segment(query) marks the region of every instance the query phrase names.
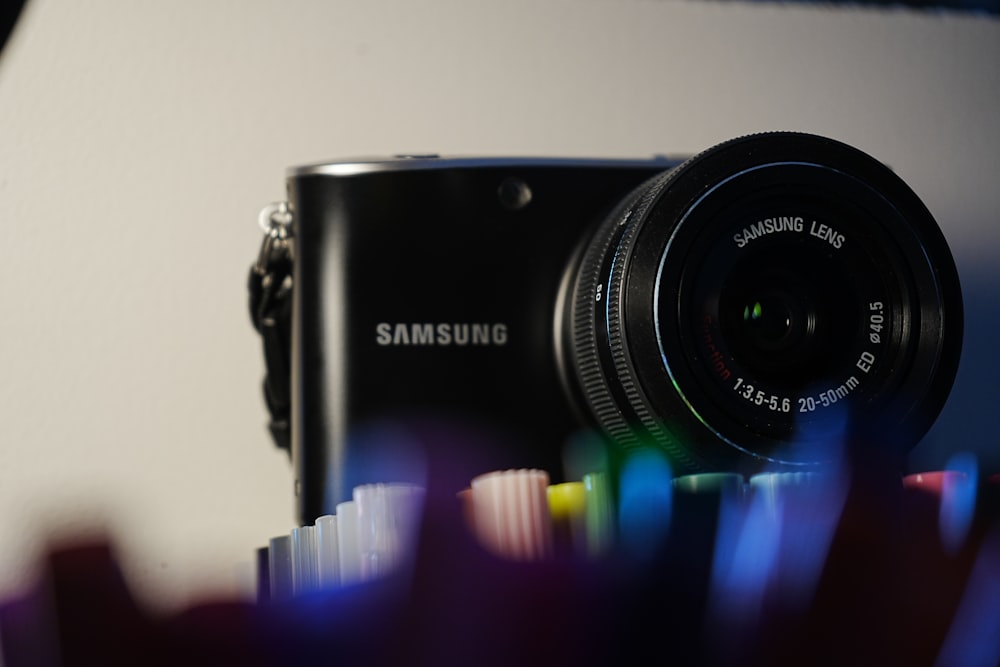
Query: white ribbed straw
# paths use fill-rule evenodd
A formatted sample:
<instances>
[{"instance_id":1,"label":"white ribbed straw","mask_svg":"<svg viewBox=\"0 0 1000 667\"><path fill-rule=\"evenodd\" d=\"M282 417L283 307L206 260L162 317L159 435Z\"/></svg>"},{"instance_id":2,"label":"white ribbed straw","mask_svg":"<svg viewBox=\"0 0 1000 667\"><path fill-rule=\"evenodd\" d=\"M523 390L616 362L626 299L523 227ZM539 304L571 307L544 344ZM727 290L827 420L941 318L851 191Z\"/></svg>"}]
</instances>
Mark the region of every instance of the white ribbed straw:
<instances>
[{"instance_id":1,"label":"white ribbed straw","mask_svg":"<svg viewBox=\"0 0 1000 667\"><path fill-rule=\"evenodd\" d=\"M769 491L773 489L787 489L813 486L825 479L822 474L810 471L799 471L797 472L777 472L759 473L752 476L749 481L752 492Z\"/></svg>"},{"instance_id":2,"label":"white ribbed straw","mask_svg":"<svg viewBox=\"0 0 1000 667\"><path fill-rule=\"evenodd\" d=\"M355 504L352 500L340 503L336 507L339 563L340 569L340 584L346 586L359 582L361 578L358 517Z\"/></svg>"},{"instance_id":3,"label":"white ribbed straw","mask_svg":"<svg viewBox=\"0 0 1000 667\"><path fill-rule=\"evenodd\" d=\"M291 529L292 575L293 594L300 595L312 592L318 589L318 568L315 526L304 526Z\"/></svg>"},{"instance_id":4,"label":"white ribbed straw","mask_svg":"<svg viewBox=\"0 0 1000 667\"><path fill-rule=\"evenodd\" d=\"M541 560L550 557L553 552L553 533L547 498L548 474L540 470L521 469L492 472L476 477L471 483L475 532L484 547L498 555L514 560L525 561Z\"/></svg>"},{"instance_id":5,"label":"white ribbed straw","mask_svg":"<svg viewBox=\"0 0 1000 667\"><path fill-rule=\"evenodd\" d=\"M416 537L424 498L424 488L411 484L394 483L390 484L368 484L354 488L353 497L357 514L361 580L367 581L383 576L396 569L414 554Z\"/></svg>"},{"instance_id":6,"label":"white ribbed straw","mask_svg":"<svg viewBox=\"0 0 1000 667\"><path fill-rule=\"evenodd\" d=\"M270 598L274 600L285 600L291 598L293 593L292 578L292 568L291 539L289 534L273 538L269 541L268 556Z\"/></svg>"},{"instance_id":7,"label":"white ribbed straw","mask_svg":"<svg viewBox=\"0 0 1000 667\"><path fill-rule=\"evenodd\" d=\"M339 559L338 546L337 519L336 515L324 515L317 518L315 523L316 529L316 538L319 584L320 588L327 589L335 588L340 585Z\"/></svg>"},{"instance_id":8,"label":"white ribbed straw","mask_svg":"<svg viewBox=\"0 0 1000 667\"><path fill-rule=\"evenodd\" d=\"M776 505L780 503L793 501L791 499L804 497L814 499L822 492L830 493L830 483L836 479L827 474L809 471L800 471L796 472L779 472L759 473L749 478L748 485L750 498L764 497L770 505Z\"/></svg>"}]
</instances>

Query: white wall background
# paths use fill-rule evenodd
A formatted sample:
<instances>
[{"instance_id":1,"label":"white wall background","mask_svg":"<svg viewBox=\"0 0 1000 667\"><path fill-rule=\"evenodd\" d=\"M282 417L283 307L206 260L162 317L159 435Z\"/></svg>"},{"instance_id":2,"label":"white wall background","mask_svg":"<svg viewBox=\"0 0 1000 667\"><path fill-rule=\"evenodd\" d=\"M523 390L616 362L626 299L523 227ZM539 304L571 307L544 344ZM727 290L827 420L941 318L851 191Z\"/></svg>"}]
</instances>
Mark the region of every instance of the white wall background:
<instances>
[{"instance_id":1,"label":"white wall background","mask_svg":"<svg viewBox=\"0 0 1000 667\"><path fill-rule=\"evenodd\" d=\"M103 528L114 538L133 586L147 599L170 608L211 595L234 593L254 548L293 525L291 474L284 455L269 444L259 386L264 365L245 308L245 274L258 249L257 211L282 195L285 167L332 157L407 152L615 156L694 152L741 133L771 129L801 129L844 139L893 165L934 211L951 242L970 296L967 350L954 398L918 455L917 466L941 466L952 449L971 446L992 457L1000 425L993 327L1000 325L1000 307L990 290L1000 279L1000 20L964 16L801 6L620 0L389 1L231 0L30 0L0 65L0 600L27 585L48 539L69 533Z\"/></svg>"}]
</instances>

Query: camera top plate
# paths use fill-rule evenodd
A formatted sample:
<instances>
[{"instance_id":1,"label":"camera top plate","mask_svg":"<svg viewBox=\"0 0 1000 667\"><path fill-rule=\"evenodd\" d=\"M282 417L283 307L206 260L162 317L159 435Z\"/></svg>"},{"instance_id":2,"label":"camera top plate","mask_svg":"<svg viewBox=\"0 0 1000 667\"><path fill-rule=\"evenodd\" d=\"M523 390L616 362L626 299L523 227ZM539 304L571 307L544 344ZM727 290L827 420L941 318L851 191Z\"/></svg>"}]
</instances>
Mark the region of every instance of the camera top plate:
<instances>
[{"instance_id":1,"label":"camera top plate","mask_svg":"<svg viewBox=\"0 0 1000 667\"><path fill-rule=\"evenodd\" d=\"M638 158L623 158L519 157L515 156L503 157L445 156L434 154L415 154L386 157L364 157L314 163L288 168L287 178L315 175L344 177L383 172L458 169L498 168L570 168L579 169L612 168L654 168L669 169L676 166L685 158L656 155L646 159Z\"/></svg>"}]
</instances>

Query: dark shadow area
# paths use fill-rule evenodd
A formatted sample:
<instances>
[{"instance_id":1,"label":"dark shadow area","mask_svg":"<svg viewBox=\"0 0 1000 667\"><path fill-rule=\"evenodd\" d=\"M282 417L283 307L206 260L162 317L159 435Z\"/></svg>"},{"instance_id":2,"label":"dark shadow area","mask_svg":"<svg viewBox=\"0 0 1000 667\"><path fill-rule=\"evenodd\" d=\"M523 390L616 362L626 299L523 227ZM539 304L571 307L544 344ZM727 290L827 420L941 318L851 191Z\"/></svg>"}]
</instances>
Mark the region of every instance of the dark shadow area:
<instances>
[{"instance_id":1,"label":"dark shadow area","mask_svg":"<svg viewBox=\"0 0 1000 667\"><path fill-rule=\"evenodd\" d=\"M772 0L750 0L751 3L762 4L795 4L812 5L821 7L852 8L905 9L931 11L941 11L986 14L996 16L1000 15L1000 2L996 0L864 0L842 1L820 0L799 0L779 2Z\"/></svg>"},{"instance_id":2,"label":"dark shadow area","mask_svg":"<svg viewBox=\"0 0 1000 667\"><path fill-rule=\"evenodd\" d=\"M962 357L955 383L948 402L933 428L911 454L910 467L913 471L942 469L954 453L965 451L974 453L979 460L981 470L987 473L1000 471L1000 366L997 348L1000 343L1000 296L998 292L1000 277L994 267L978 266L961 272L965 309L965 331Z\"/></svg>"},{"instance_id":3,"label":"dark shadow area","mask_svg":"<svg viewBox=\"0 0 1000 667\"><path fill-rule=\"evenodd\" d=\"M24 0L6 0L0 7L0 52L2 50L14 28L25 4Z\"/></svg>"}]
</instances>

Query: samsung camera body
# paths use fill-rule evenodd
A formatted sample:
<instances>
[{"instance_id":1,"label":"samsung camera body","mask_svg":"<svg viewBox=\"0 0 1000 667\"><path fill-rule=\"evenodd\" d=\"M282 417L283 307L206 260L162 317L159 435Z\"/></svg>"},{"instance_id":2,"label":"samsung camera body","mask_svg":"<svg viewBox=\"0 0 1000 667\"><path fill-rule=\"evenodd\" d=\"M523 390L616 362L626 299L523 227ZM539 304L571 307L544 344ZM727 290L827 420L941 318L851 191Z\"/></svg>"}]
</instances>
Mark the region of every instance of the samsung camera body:
<instances>
[{"instance_id":1,"label":"samsung camera body","mask_svg":"<svg viewBox=\"0 0 1000 667\"><path fill-rule=\"evenodd\" d=\"M292 449L302 521L330 512L360 482L357 462L376 451L370 433L405 429L407 423L455 423L490 433L497 445L470 453L486 469L537 466L559 478L567 442L598 435L613 454L651 447L663 452L677 471L797 469L820 465L831 456L830 443L853 443L902 455L924 434L945 401L958 363L962 313L957 274L944 238L927 209L898 177L872 157L838 142L809 135L778 133L735 139L688 160L464 159L418 156L327 163L294 168L287 177L295 247L291 345Z\"/></svg>"}]
</instances>

